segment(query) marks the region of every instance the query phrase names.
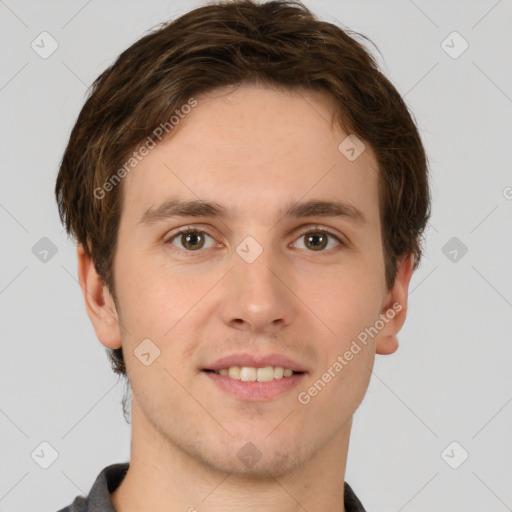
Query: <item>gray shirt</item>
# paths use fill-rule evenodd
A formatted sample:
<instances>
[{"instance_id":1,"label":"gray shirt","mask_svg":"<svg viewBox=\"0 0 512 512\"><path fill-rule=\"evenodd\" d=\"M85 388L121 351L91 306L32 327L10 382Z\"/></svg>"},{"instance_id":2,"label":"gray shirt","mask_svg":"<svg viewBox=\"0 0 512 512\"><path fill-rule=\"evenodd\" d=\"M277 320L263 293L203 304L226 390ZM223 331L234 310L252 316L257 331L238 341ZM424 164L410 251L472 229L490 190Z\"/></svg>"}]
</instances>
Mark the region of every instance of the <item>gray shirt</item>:
<instances>
[{"instance_id":1,"label":"gray shirt","mask_svg":"<svg viewBox=\"0 0 512 512\"><path fill-rule=\"evenodd\" d=\"M59 512L115 512L110 500L110 495L119 485L125 476L130 463L118 463L107 466L103 469L97 477L87 497L77 496L74 500L72 504L58 511ZM344 482L344 499L346 512L366 512L361 503L347 482Z\"/></svg>"}]
</instances>

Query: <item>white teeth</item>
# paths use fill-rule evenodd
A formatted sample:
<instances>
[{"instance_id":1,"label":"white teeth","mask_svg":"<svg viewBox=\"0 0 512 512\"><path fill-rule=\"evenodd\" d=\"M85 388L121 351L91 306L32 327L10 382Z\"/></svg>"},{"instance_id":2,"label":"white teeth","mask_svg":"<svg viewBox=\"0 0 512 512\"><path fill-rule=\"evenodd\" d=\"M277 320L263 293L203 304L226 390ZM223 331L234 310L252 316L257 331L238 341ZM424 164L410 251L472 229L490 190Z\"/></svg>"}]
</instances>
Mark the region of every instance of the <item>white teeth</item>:
<instances>
[{"instance_id":1,"label":"white teeth","mask_svg":"<svg viewBox=\"0 0 512 512\"><path fill-rule=\"evenodd\" d=\"M284 369L281 367L274 367L274 378L279 379L283 377L284 375Z\"/></svg>"},{"instance_id":2,"label":"white teeth","mask_svg":"<svg viewBox=\"0 0 512 512\"><path fill-rule=\"evenodd\" d=\"M256 381L261 382L266 382L275 379L280 379L284 377L290 377L294 373L291 369L280 367L276 367L268 366L259 368L251 367L246 367L232 366L232 367L221 369L215 372L221 375L229 376L230 378L247 382L252 382Z\"/></svg>"},{"instance_id":3,"label":"white teeth","mask_svg":"<svg viewBox=\"0 0 512 512\"><path fill-rule=\"evenodd\" d=\"M241 376L240 373L241 375L240 367L236 366L232 367L231 366L228 370L228 374L230 378L238 380L240 380Z\"/></svg>"},{"instance_id":4,"label":"white teeth","mask_svg":"<svg viewBox=\"0 0 512 512\"><path fill-rule=\"evenodd\" d=\"M274 379L274 368L270 366L266 366L268 367L258 368L257 371L257 381L259 382L263 382L270 381Z\"/></svg>"},{"instance_id":5,"label":"white teeth","mask_svg":"<svg viewBox=\"0 0 512 512\"><path fill-rule=\"evenodd\" d=\"M247 367L241 367L240 372L240 380L243 381L248 382L252 382L256 381L257 377L257 371L255 368Z\"/></svg>"}]
</instances>

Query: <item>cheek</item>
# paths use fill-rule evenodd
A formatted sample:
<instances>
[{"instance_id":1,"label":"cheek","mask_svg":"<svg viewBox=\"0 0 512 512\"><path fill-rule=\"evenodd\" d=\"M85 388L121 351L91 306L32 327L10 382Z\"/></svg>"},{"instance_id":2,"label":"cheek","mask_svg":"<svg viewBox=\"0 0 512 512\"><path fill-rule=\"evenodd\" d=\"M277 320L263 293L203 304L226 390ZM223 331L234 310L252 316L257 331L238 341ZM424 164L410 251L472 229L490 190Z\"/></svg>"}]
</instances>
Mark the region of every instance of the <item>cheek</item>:
<instances>
[{"instance_id":1,"label":"cheek","mask_svg":"<svg viewBox=\"0 0 512 512\"><path fill-rule=\"evenodd\" d=\"M318 400L317 405L331 403L339 406L339 412L355 409L363 398L370 379L375 357L375 339L365 336L365 329L373 325L379 317L379 308L380 300L370 280L353 272L349 278L339 278L331 283L321 300L322 304L317 306L324 321L333 332L329 332L321 341L323 353L318 371L312 380L315 389L311 389L312 393L321 391L322 397ZM325 382L325 392L323 387Z\"/></svg>"},{"instance_id":2,"label":"cheek","mask_svg":"<svg viewBox=\"0 0 512 512\"><path fill-rule=\"evenodd\" d=\"M369 346L362 348L360 353L354 355L352 359L346 363L346 364L336 377L333 378L332 400L334 404L339 404L340 406L347 407L351 412L355 411L363 399L366 393L371 376L374 360L374 353Z\"/></svg>"},{"instance_id":3,"label":"cheek","mask_svg":"<svg viewBox=\"0 0 512 512\"><path fill-rule=\"evenodd\" d=\"M330 329L336 343L343 344L350 340L366 327L373 324L379 315L383 293L381 280L381 276L376 275L375 270L362 265L352 265L346 269L339 266L335 269L309 279L304 285L302 295L308 290L312 290L306 302Z\"/></svg>"},{"instance_id":4,"label":"cheek","mask_svg":"<svg viewBox=\"0 0 512 512\"><path fill-rule=\"evenodd\" d=\"M339 341L336 346L331 346L324 363L319 366L318 370L299 391L297 399L300 404L306 406L305 410L310 418L318 418L321 424L325 424L325 415L329 415L329 422L343 421L353 415L363 399L369 384L374 361L375 352L370 343L354 347L350 339Z\"/></svg>"},{"instance_id":5,"label":"cheek","mask_svg":"<svg viewBox=\"0 0 512 512\"><path fill-rule=\"evenodd\" d=\"M130 347L130 352L145 338L155 339L164 328L160 325L161 314L160 310L162 302L161 289L155 289L152 274L146 266L137 264L126 258L116 264L116 290L120 304L119 318L121 327L123 346Z\"/></svg>"},{"instance_id":6,"label":"cheek","mask_svg":"<svg viewBox=\"0 0 512 512\"><path fill-rule=\"evenodd\" d=\"M180 331L181 327L186 324L191 312L199 306L198 301L207 294L221 275L210 275L183 275L175 269L170 269L166 264L165 259L156 259L148 264L148 256L144 265L134 259L128 259L119 266L118 283L119 296L122 297L121 306L123 325L129 333L130 343L137 343L137 340L148 338L160 341Z\"/></svg>"}]
</instances>

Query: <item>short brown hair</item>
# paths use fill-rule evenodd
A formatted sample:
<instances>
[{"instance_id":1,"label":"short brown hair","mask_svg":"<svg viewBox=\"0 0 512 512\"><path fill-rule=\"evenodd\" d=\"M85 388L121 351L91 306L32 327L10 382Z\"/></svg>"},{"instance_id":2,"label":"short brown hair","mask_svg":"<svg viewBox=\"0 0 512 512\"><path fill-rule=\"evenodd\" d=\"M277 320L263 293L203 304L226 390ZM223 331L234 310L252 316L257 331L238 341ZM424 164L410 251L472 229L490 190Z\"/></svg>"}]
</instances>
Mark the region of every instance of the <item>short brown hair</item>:
<instances>
[{"instance_id":1,"label":"short brown hair","mask_svg":"<svg viewBox=\"0 0 512 512\"><path fill-rule=\"evenodd\" d=\"M92 83L92 90L76 121L61 163L55 190L60 217L67 230L92 257L95 267L116 300L112 267L122 206L122 183L99 197L97 191L102 190L133 152L194 95L223 87L255 82L274 87L303 88L326 91L335 99L337 120L346 133L353 133L370 145L376 156L379 168L379 196L386 283L389 289L394 283L399 258L413 253L416 269L421 256L421 238L430 214L427 159L415 122L399 93L380 71L373 57L355 37L361 35L316 18L302 3L295 1L271 1L259 4L251 0L237 0L230 2L218 2L192 10L174 21L163 24L128 48ZM121 348L108 352L115 373L127 375Z\"/></svg>"}]
</instances>

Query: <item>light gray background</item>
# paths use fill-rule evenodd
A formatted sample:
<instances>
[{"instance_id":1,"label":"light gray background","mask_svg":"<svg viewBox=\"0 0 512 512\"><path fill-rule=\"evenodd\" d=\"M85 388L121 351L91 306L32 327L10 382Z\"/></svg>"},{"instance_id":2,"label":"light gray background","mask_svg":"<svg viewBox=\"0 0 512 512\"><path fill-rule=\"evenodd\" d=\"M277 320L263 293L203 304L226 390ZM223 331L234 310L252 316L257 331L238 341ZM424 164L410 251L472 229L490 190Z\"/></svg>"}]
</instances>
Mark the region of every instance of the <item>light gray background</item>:
<instances>
[{"instance_id":1,"label":"light gray background","mask_svg":"<svg viewBox=\"0 0 512 512\"><path fill-rule=\"evenodd\" d=\"M408 319L399 337L401 346L394 356L377 356L374 374L366 398L355 415L346 478L369 511L512 511L512 410L511 361L512 304L511 237L512 187L510 143L512 111L512 1L314 1L306 2L320 17L366 34L377 44L385 60L376 54L385 72L404 96L416 116L430 158L434 201L423 263L412 279ZM156 24L184 13L201 2L132 1L37 1L0 0L1 67L0 84L2 186L0 192L2 255L0 294L2 313L0 372L0 511L53 511L70 503L77 494L87 494L97 474L105 465L129 460L130 428L121 416L122 385L110 370L103 346L99 343L86 314L76 276L76 250L59 223L53 192L57 169L71 129L84 102L86 87L126 48ZM41 31L48 31L60 47L47 59L42 59L30 46ZM470 46L457 60L446 54L440 43L457 30ZM44 440L54 447L59 457L48 469L42 469L30 455ZM57 246L57 253L44 264L31 251L42 237L47 237ZM441 250L454 235L469 248L466 254L453 263ZM459 460L464 449L470 456L457 470L445 463ZM454 440L458 445L443 458L440 453ZM457 50L461 41L447 42Z\"/></svg>"}]
</instances>

